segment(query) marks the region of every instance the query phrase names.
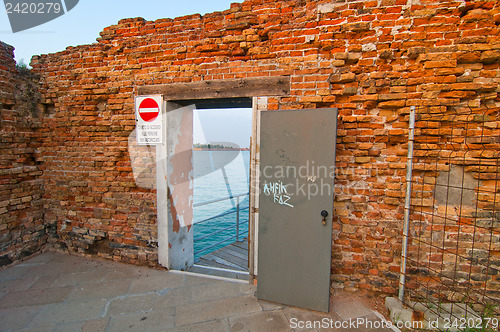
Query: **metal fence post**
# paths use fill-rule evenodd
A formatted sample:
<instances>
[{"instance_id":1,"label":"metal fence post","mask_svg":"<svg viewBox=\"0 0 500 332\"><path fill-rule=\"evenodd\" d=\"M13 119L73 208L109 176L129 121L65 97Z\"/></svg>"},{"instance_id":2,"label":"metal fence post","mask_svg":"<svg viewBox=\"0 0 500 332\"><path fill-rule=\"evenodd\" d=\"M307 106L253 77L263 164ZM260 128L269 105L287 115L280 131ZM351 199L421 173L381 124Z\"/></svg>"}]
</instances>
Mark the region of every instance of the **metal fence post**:
<instances>
[{"instance_id":1,"label":"metal fence post","mask_svg":"<svg viewBox=\"0 0 500 332\"><path fill-rule=\"evenodd\" d=\"M240 241L239 240L239 219L240 205L240 199L238 195L237 197L237 203L236 220L236 242Z\"/></svg>"},{"instance_id":2,"label":"metal fence post","mask_svg":"<svg viewBox=\"0 0 500 332\"><path fill-rule=\"evenodd\" d=\"M410 218L412 173L413 167L413 149L414 139L415 117L415 111L416 107L412 106L410 111L409 124L409 135L408 144L407 163L406 186L406 191L404 213L403 239L402 242L402 256L400 270L400 277L398 298L402 302L404 302L404 296L406 276L407 256Z\"/></svg>"}]
</instances>

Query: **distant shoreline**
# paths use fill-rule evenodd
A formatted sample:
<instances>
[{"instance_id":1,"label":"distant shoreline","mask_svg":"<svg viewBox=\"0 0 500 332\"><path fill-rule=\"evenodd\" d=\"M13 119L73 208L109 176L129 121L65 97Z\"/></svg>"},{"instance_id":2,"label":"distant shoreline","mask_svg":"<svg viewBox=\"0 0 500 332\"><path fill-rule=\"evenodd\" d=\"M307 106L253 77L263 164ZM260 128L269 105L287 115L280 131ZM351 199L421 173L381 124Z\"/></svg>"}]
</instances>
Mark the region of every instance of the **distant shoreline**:
<instances>
[{"instance_id":1,"label":"distant shoreline","mask_svg":"<svg viewBox=\"0 0 500 332\"><path fill-rule=\"evenodd\" d=\"M249 151L249 148L232 148L228 147L222 148L205 148L193 147L193 151Z\"/></svg>"}]
</instances>

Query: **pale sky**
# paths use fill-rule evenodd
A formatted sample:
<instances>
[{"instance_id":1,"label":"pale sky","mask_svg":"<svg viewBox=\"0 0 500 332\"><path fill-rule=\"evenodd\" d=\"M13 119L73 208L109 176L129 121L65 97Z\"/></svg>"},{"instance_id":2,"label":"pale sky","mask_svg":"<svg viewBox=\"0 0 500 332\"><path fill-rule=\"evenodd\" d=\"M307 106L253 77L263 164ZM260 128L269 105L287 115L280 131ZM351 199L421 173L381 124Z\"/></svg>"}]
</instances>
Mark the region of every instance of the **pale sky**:
<instances>
[{"instance_id":1,"label":"pale sky","mask_svg":"<svg viewBox=\"0 0 500 332\"><path fill-rule=\"evenodd\" d=\"M15 47L15 54L17 62L22 59L28 65L32 55L52 53L64 50L68 46L74 46L94 43L102 30L106 27L117 23L120 19L134 17L142 17L148 20L155 20L161 18L171 18L198 13L202 14L229 9L232 2L238 2L234 0L187 0L183 1L161 0L81 0L74 8L65 14L47 23L21 32L13 33L4 7L0 9L0 40Z\"/></svg>"},{"instance_id":2,"label":"pale sky","mask_svg":"<svg viewBox=\"0 0 500 332\"><path fill-rule=\"evenodd\" d=\"M206 143L221 142L234 143L241 147L249 147L249 142L251 134L252 120L252 109L246 108L242 109L194 110L193 123L193 143Z\"/></svg>"}]
</instances>

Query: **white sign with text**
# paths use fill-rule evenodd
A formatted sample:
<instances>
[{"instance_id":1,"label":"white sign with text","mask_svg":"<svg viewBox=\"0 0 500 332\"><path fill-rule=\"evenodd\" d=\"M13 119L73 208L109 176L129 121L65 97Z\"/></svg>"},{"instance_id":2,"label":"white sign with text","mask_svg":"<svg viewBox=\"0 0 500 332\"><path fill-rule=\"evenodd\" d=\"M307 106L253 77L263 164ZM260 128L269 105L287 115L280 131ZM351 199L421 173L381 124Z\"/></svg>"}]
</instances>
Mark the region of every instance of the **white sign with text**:
<instances>
[{"instance_id":1,"label":"white sign with text","mask_svg":"<svg viewBox=\"0 0 500 332\"><path fill-rule=\"evenodd\" d=\"M162 144L162 134L163 128L162 119L163 99L163 95L152 95L148 96L137 96L135 99L136 134L138 145L147 145Z\"/></svg>"}]
</instances>

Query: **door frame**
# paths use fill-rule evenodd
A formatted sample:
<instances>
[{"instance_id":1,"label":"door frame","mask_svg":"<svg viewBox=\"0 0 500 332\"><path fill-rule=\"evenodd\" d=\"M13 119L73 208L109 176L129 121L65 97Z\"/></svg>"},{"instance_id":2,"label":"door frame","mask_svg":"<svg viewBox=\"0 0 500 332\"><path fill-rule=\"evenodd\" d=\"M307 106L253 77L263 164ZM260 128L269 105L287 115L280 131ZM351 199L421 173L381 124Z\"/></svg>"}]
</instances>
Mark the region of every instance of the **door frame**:
<instances>
[{"instance_id":1,"label":"door frame","mask_svg":"<svg viewBox=\"0 0 500 332\"><path fill-rule=\"evenodd\" d=\"M168 155L168 150L174 148L169 145L168 139L164 136L163 144L157 145L156 150L157 167L156 171L157 191L158 248L158 258L159 264L173 270L184 270L184 261L189 261L189 258L184 259L179 256L180 252L173 249L170 239L176 235L172 233L172 216L169 204L169 198L168 181L167 176L169 172ZM250 141L249 193L249 210L248 239L249 243L248 256L248 261L249 283L253 284L257 273L258 245L257 241L258 227L259 178L259 168L260 164L259 157L260 133L260 112L267 110L268 97L252 97L252 127ZM193 112L191 108L184 106L176 101L164 100L164 110L163 125L165 129L168 126L169 112L183 109L184 112ZM184 134L187 133L192 136L192 127L187 131L192 124L181 124L184 129ZM225 101L230 103L230 99ZM234 107L238 108L237 103ZM177 263L181 260L181 264Z\"/></svg>"},{"instance_id":2,"label":"door frame","mask_svg":"<svg viewBox=\"0 0 500 332\"><path fill-rule=\"evenodd\" d=\"M250 282L253 283L257 274L258 225L259 165L259 156L260 134L259 124L261 111L267 111L268 97L283 97L290 96L291 76L276 76L272 77L258 77L235 79L200 81L188 83L175 83L138 86L135 95L146 95L159 94L163 95L164 103L177 103L179 107L188 104L195 100L211 101L216 100L234 100L251 97L253 111L251 148L254 158L251 157L249 178L250 182L249 237L249 266ZM157 199L158 243L158 260L159 264L168 268L172 267L170 256L174 250L169 250L169 232L171 231L172 223L167 202L168 198L166 181L167 169L165 161L158 159L166 156L166 144L157 149ZM165 105L164 112L168 111Z\"/></svg>"},{"instance_id":3,"label":"door frame","mask_svg":"<svg viewBox=\"0 0 500 332\"><path fill-rule=\"evenodd\" d=\"M248 256L249 268L249 284L255 284L258 271L258 231L260 182L259 184L260 172L260 121L261 111L268 111L268 97L253 97L252 102L252 132L250 148L250 164L249 187L249 247Z\"/></svg>"}]
</instances>

